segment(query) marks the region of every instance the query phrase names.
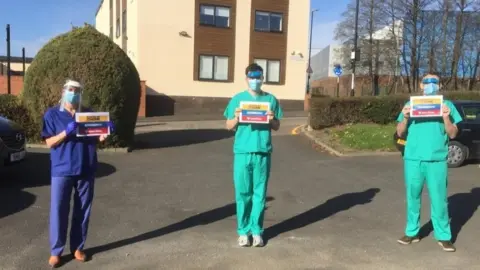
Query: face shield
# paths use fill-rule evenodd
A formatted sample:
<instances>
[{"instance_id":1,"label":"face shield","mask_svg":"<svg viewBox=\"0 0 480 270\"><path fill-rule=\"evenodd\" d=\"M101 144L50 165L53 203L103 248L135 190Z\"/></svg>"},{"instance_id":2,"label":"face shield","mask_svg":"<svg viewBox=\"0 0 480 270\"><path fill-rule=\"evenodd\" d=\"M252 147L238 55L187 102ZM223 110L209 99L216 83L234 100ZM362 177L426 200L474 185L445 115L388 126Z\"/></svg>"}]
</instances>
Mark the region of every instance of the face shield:
<instances>
[{"instance_id":1,"label":"face shield","mask_svg":"<svg viewBox=\"0 0 480 270\"><path fill-rule=\"evenodd\" d=\"M77 107L77 111L80 112L81 110L82 95L83 91L83 87L79 82L71 80L66 80L68 81L64 84L62 94L62 98L60 102L60 111L64 111L65 109L65 103L69 103Z\"/></svg>"}]
</instances>

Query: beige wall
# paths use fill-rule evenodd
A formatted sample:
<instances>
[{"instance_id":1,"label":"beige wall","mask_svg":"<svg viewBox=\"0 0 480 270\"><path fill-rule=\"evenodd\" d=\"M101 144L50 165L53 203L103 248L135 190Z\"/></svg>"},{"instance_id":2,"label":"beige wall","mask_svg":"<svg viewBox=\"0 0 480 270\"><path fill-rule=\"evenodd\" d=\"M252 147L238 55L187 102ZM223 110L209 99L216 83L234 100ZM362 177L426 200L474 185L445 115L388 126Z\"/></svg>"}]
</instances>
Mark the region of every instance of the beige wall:
<instances>
[{"instance_id":1,"label":"beige wall","mask_svg":"<svg viewBox=\"0 0 480 270\"><path fill-rule=\"evenodd\" d=\"M10 65L11 70L13 71L22 72L23 70L23 64L21 63L11 62ZM0 67L1 70L3 68L3 72L6 72L7 68L7 63L5 62L4 64L3 61L0 65L4 66L2 67ZM30 66L30 63L26 63L25 66L26 71L27 71L29 66Z\"/></svg>"},{"instance_id":2,"label":"beige wall","mask_svg":"<svg viewBox=\"0 0 480 270\"><path fill-rule=\"evenodd\" d=\"M234 83L193 81L194 61L194 31L195 9L193 0L186 1L128 0L127 18L128 54L136 65L142 80L146 80L148 95L162 94L174 96L230 97L246 88L244 71L249 59L251 1L243 0L237 1L237 19L235 52ZM300 100L304 99L305 92L308 51L308 39L310 0L290 0L287 52L286 81L285 85L276 86L272 85L265 85L264 90L272 93L281 99L293 99ZM103 7L107 12L105 17L101 11L97 17L97 28L108 35L108 9ZM294 51L301 53L303 58L289 56ZM192 37L183 37L178 34L182 31L186 32ZM113 40L121 47L121 38ZM108 7L108 0L104 0L104 6ZM107 27L103 27L103 21L107 21Z\"/></svg>"},{"instance_id":3,"label":"beige wall","mask_svg":"<svg viewBox=\"0 0 480 270\"><path fill-rule=\"evenodd\" d=\"M107 36L109 36L109 0L102 0L102 3L98 10L96 17L95 24L95 28L99 31Z\"/></svg>"}]
</instances>

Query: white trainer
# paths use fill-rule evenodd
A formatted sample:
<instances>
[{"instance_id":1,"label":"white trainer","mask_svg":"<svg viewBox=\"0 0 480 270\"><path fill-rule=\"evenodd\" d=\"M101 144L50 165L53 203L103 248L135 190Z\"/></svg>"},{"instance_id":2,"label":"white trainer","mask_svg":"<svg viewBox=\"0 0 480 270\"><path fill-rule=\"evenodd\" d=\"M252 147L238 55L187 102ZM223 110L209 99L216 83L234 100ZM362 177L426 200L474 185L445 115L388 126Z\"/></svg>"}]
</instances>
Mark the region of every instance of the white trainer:
<instances>
[{"instance_id":1,"label":"white trainer","mask_svg":"<svg viewBox=\"0 0 480 270\"><path fill-rule=\"evenodd\" d=\"M239 236L238 241L238 245L241 247L246 247L250 245L250 241L247 235L241 235L243 236Z\"/></svg>"},{"instance_id":2,"label":"white trainer","mask_svg":"<svg viewBox=\"0 0 480 270\"><path fill-rule=\"evenodd\" d=\"M262 237L259 235L254 235L253 238L253 246L256 247L262 247L264 246L264 242Z\"/></svg>"}]
</instances>

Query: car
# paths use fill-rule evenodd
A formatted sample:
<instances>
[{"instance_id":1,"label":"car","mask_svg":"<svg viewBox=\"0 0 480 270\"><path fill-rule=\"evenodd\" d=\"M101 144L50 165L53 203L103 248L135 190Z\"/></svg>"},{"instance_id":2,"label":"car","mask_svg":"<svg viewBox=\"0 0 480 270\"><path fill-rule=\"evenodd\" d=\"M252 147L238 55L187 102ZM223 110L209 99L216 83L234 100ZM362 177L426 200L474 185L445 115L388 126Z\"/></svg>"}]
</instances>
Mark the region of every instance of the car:
<instances>
[{"instance_id":1,"label":"car","mask_svg":"<svg viewBox=\"0 0 480 270\"><path fill-rule=\"evenodd\" d=\"M452 102L462 117L463 120L459 123L457 125L459 131L455 139L449 139L447 163L449 168L456 168L461 166L470 160L480 159L480 101L467 101L461 100L459 101L452 101ZM395 132L392 138L397 149L403 156L405 148L407 133L400 137Z\"/></svg>"},{"instance_id":2,"label":"car","mask_svg":"<svg viewBox=\"0 0 480 270\"><path fill-rule=\"evenodd\" d=\"M453 101L454 105L462 116L463 121L457 125L459 131L456 137L449 141L448 152L448 166L451 168L461 167L467 160L475 160L480 158L480 101L460 101Z\"/></svg>"},{"instance_id":3,"label":"car","mask_svg":"<svg viewBox=\"0 0 480 270\"><path fill-rule=\"evenodd\" d=\"M27 153L26 148L26 135L25 131L19 124L4 117L0 116L0 165L5 166L13 165L22 161L25 159Z\"/></svg>"}]
</instances>

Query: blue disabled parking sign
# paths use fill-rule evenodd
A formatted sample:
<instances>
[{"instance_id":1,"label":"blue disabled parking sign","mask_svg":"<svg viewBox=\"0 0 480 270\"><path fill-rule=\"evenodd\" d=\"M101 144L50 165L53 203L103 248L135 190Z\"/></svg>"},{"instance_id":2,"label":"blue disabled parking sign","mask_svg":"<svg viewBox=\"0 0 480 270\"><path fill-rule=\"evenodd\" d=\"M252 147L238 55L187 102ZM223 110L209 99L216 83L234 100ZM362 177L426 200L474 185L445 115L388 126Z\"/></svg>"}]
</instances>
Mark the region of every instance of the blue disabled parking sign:
<instances>
[{"instance_id":1,"label":"blue disabled parking sign","mask_svg":"<svg viewBox=\"0 0 480 270\"><path fill-rule=\"evenodd\" d=\"M334 70L333 70L335 75L337 76L341 76L343 72L341 65L335 65Z\"/></svg>"}]
</instances>

